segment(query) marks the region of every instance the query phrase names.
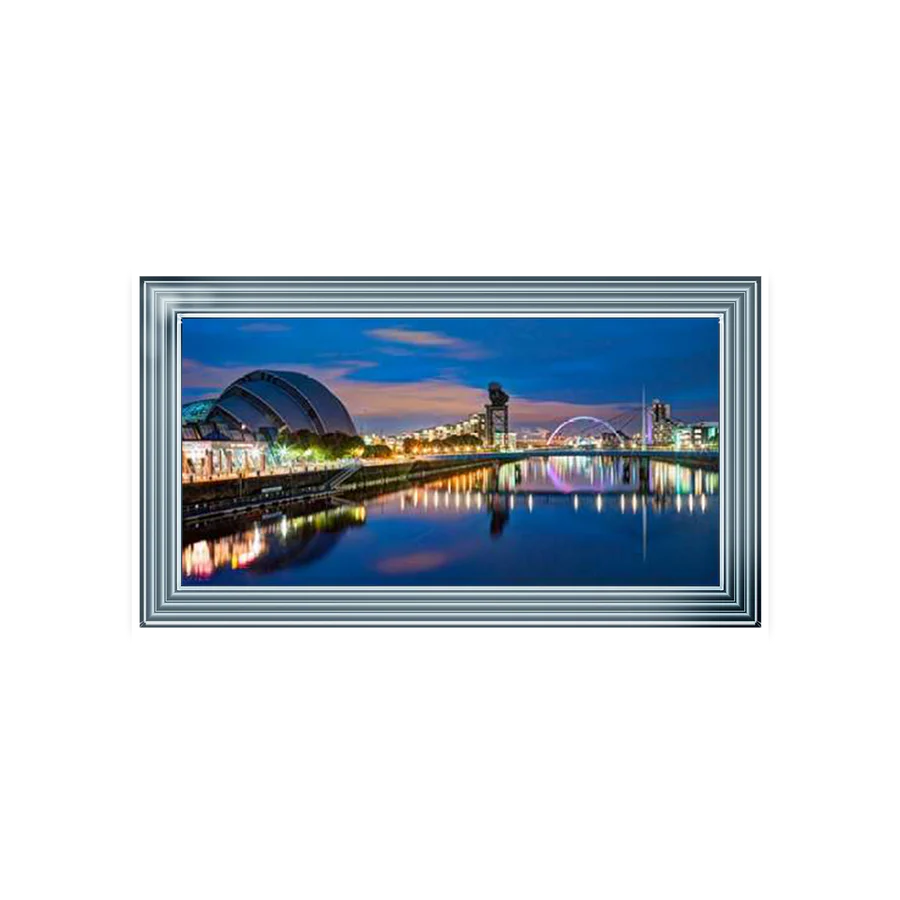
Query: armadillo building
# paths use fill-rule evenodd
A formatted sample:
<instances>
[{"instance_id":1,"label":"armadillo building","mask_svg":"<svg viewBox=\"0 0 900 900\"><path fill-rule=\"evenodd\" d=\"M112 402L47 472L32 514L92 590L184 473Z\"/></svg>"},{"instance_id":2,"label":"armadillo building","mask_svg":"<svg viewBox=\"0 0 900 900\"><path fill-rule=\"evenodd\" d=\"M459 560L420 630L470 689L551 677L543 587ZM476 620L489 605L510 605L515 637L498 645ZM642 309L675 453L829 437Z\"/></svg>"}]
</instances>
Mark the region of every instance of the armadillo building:
<instances>
[{"instance_id":1,"label":"armadillo building","mask_svg":"<svg viewBox=\"0 0 900 900\"><path fill-rule=\"evenodd\" d=\"M357 434L353 421L341 401L319 381L297 372L287 371L255 370L232 382L216 399L198 401L185 405L182 410L182 475L184 480L205 479L244 473L264 473L271 462L272 445L284 428L292 432L305 430L319 435L338 432L353 436Z\"/></svg>"},{"instance_id":2,"label":"armadillo building","mask_svg":"<svg viewBox=\"0 0 900 900\"><path fill-rule=\"evenodd\" d=\"M243 428L254 432L269 428L281 429L286 428L293 432L305 430L318 434L339 432L353 436L357 434L354 424L347 410L337 396L320 382L299 372L285 371L255 370L236 380L223 391L207 413L206 420L227 426Z\"/></svg>"}]
</instances>

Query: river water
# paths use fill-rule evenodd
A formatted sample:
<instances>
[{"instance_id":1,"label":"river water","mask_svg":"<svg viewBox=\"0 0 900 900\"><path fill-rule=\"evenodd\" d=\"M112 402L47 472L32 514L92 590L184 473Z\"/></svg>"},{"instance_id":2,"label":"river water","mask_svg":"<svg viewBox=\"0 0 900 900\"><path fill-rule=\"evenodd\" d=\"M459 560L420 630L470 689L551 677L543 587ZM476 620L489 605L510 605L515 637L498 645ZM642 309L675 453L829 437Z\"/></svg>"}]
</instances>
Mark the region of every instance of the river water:
<instances>
[{"instance_id":1,"label":"river water","mask_svg":"<svg viewBox=\"0 0 900 900\"><path fill-rule=\"evenodd\" d=\"M348 493L341 502L289 508L265 518L186 532L184 539L181 583L192 586L292 587L321 586L707 586L719 584L719 473L686 465L615 456L580 455L533 458L442 477L363 498Z\"/></svg>"}]
</instances>

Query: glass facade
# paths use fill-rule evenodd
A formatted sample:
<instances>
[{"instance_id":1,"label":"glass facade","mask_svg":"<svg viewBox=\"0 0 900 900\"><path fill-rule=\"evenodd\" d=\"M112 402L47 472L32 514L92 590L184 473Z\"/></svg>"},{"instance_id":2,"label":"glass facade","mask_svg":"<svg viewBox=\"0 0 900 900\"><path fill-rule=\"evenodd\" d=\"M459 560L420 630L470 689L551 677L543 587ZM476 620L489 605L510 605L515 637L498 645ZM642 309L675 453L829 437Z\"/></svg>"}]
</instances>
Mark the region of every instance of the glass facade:
<instances>
[{"instance_id":1,"label":"glass facade","mask_svg":"<svg viewBox=\"0 0 900 900\"><path fill-rule=\"evenodd\" d=\"M185 425L197 423L205 420L210 411L215 404L215 399L202 399L183 405L182 410L182 424Z\"/></svg>"}]
</instances>

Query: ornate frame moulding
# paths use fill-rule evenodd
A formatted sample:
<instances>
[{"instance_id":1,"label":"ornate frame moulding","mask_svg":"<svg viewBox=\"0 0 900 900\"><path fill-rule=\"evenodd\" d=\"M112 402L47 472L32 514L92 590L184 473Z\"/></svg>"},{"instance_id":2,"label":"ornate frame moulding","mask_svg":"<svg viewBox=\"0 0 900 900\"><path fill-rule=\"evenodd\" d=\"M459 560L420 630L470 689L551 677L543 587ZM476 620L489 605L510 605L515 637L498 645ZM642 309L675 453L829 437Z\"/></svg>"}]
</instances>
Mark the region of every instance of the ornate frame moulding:
<instances>
[{"instance_id":1,"label":"ornate frame moulding","mask_svg":"<svg viewBox=\"0 0 900 900\"><path fill-rule=\"evenodd\" d=\"M140 492L140 622L147 626L616 626L681 625L752 626L760 624L760 279L756 277L694 278L184 278L143 277L140 281ZM181 386L180 317L200 314L223 316L509 316L513 317L654 316L714 316L720 320L720 536L721 578L718 586L701 588L511 587L314 587L306 589L197 588L181 586L181 526L180 425Z\"/></svg>"}]
</instances>

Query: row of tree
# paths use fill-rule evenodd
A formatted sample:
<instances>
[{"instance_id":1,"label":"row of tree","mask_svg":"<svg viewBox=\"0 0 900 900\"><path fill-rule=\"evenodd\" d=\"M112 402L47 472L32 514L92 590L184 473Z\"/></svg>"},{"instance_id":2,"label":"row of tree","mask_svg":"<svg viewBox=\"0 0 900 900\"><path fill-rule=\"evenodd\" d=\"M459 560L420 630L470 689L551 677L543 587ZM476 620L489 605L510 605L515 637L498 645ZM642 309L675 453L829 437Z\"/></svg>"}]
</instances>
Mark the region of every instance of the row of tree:
<instances>
[{"instance_id":1,"label":"row of tree","mask_svg":"<svg viewBox=\"0 0 900 900\"><path fill-rule=\"evenodd\" d=\"M429 441L415 438L406 438L403 442L403 453L409 455L423 453L460 452L478 449L482 446L482 439L477 434L454 435Z\"/></svg>"},{"instance_id":2,"label":"row of tree","mask_svg":"<svg viewBox=\"0 0 900 900\"><path fill-rule=\"evenodd\" d=\"M319 435L307 430L294 432L283 432L272 450L279 464L288 464L301 461L320 462L351 458L388 459L394 455L390 447L384 444L366 445L361 438L337 432ZM407 455L470 451L480 448L483 443L477 434L462 434L429 441L409 437L403 441L403 452Z\"/></svg>"},{"instance_id":3,"label":"row of tree","mask_svg":"<svg viewBox=\"0 0 900 900\"><path fill-rule=\"evenodd\" d=\"M287 432L281 434L274 448L274 454L279 462L288 463L306 460L312 462L320 462L362 457L368 449L361 438L338 432L319 435L307 430L302 430L293 433Z\"/></svg>"}]
</instances>

